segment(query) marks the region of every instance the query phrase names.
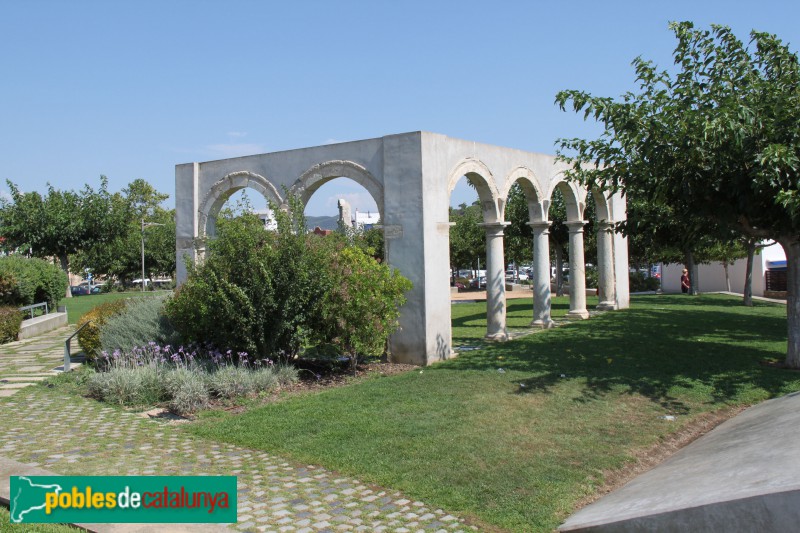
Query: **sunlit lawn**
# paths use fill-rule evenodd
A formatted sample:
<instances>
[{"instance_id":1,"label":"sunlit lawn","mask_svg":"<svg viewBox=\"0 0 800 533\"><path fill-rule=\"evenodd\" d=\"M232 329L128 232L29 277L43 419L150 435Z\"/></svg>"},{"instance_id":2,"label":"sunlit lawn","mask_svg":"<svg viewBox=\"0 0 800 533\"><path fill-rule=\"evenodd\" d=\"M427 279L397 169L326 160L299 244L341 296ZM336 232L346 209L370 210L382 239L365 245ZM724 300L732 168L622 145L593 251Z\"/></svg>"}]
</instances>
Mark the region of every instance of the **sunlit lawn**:
<instances>
[{"instance_id":1,"label":"sunlit lawn","mask_svg":"<svg viewBox=\"0 0 800 533\"><path fill-rule=\"evenodd\" d=\"M349 386L291 398L238 415L210 413L188 430L211 438L283 454L303 463L318 463L369 482L397 489L447 511L472 517L481 528L494 527L518 531L551 531L575 509L576 502L602 484L603 471L623 467L637 449L648 447L701 413L733 404L750 404L800 389L800 375L759 365L760 360L782 360L786 345L785 307L762 304L744 309L736 298L717 296L690 297L678 295L636 297L630 310L611 313L480 350L463 352L458 358L404 374L373 379ZM453 306L455 342L476 339L485 333L485 304L458 304ZM530 300L509 300L509 326L525 327L531 318ZM555 314L567 312L567 299L554 301ZM675 423L659 418L666 413L678 416Z\"/></svg>"},{"instance_id":2,"label":"sunlit lawn","mask_svg":"<svg viewBox=\"0 0 800 533\"><path fill-rule=\"evenodd\" d=\"M128 291L126 292L115 292L98 294L75 296L61 300L60 305L66 306L69 324L76 324L78 320L83 314L97 306L107 302L113 301L126 298L132 298L146 296L152 296L162 291Z\"/></svg>"}]
</instances>

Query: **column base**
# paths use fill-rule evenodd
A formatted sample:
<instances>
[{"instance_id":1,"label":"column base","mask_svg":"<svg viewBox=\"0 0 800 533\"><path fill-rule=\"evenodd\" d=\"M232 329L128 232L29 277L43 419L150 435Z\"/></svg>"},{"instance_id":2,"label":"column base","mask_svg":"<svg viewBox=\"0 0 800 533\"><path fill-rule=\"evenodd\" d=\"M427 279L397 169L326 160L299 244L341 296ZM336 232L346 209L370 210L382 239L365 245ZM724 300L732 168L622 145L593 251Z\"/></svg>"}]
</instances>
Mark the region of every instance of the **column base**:
<instances>
[{"instance_id":1,"label":"column base","mask_svg":"<svg viewBox=\"0 0 800 533\"><path fill-rule=\"evenodd\" d=\"M605 311L616 310L617 308L616 303L612 301L603 301L598 304L596 308L598 310Z\"/></svg>"},{"instance_id":2,"label":"column base","mask_svg":"<svg viewBox=\"0 0 800 533\"><path fill-rule=\"evenodd\" d=\"M585 310L572 310L567 313L566 318L569 319L584 320L589 318L589 311Z\"/></svg>"},{"instance_id":3,"label":"column base","mask_svg":"<svg viewBox=\"0 0 800 533\"><path fill-rule=\"evenodd\" d=\"M538 320L538 319L531 322L530 327L538 327L542 329L549 329L555 327L555 323L550 319L544 320Z\"/></svg>"},{"instance_id":4,"label":"column base","mask_svg":"<svg viewBox=\"0 0 800 533\"><path fill-rule=\"evenodd\" d=\"M504 331L495 333L488 334L483 338L492 342L504 342L508 340L508 336L507 332Z\"/></svg>"}]
</instances>

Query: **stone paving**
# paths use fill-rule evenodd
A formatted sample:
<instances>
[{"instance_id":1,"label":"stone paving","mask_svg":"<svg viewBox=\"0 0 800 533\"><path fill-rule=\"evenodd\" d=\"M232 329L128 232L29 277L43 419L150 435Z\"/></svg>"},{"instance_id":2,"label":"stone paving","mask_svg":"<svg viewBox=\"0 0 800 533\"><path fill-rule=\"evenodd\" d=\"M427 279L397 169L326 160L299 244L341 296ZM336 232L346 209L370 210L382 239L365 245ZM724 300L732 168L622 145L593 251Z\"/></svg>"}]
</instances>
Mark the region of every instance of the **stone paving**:
<instances>
[{"instance_id":1,"label":"stone paving","mask_svg":"<svg viewBox=\"0 0 800 533\"><path fill-rule=\"evenodd\" d=\"M43 380L58 373L63 369L64 355L64 342L74 331L74 326L66 326L37 337L0 345L0 397L7 397L16 394L18 390L26 386ZM79 366L83 356L73 354L70 367L75 368ZM73 350L78 350L77 343L74 338L71 345Z\"/></svg>"},{"instance_id":2,"label":"stone paving","mask_svg":"<svg viewBox=\"0 0 800 533\"><path fill-rule=\"evenodd\" d=\"M180 425L159 420L143 418L138 414L107 406L92 400L67 394L44 383L18 389L12 397L0 398L0 456L65 475L236 475L238 479L238 523L229 527L241 531L299 532L372 531L416 532L421 531L453 532L476 530L462 519L445 511L407 497L399 492L368 485L317 466L298 465L264 452L197 438L182 429ZM49 341L16 346L11 351L0 345L0 376L17 376L26 367L51 368L56 359L55 347ZM61 336L61 353L63 359L63 340L68 334ZM41 377L32 373L24 376Z\"/></svg>"}]
</instances>

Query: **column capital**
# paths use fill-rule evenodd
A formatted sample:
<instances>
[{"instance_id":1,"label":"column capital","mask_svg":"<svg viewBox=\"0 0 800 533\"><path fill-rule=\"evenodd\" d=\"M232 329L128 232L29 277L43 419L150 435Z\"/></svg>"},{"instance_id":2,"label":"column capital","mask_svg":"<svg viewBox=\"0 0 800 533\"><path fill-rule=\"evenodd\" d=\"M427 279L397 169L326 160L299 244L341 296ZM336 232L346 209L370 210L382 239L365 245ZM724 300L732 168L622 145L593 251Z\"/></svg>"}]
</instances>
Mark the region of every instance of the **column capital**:
<instances>
[{"instance_id":1,"label":"column capital","mask_svg":"<svg viewBox=\"0 0 800 533\"><path fill-rule=\"evenodd\" d=\"M495 222L479 223L478 226L483 227L485 230L488 236L502 236L504 228L511 224L510 222L506 222Z\"/></svg>"},{"instance_id":2,"label":"column capital","mask_svg":"<svg viewBox=\"0 0 800 533\"><path fill-rule=\"evenodd\" d=\"M598 231L608 231L613 230L616 221L610 220L597 221Z\"/></svg>"},{"instance_id":3,"label":"column capital","mask_svg":"<svg viewBox=\"0 0 800 533\"><path fill-rule=\"evenodd\" d=\"M570 233L574 233L583 232L583 227L589 222L586 220L580 220L576 221L569 221L564 224L568 227Z\"/></svg>"},{"instance_id":4,"label":"column capital","mask_svg":"<svg viewBox=\"0 0 800 533\"><path fill-rule=\"evenodd\" d=\"M552 221L538 221L536 222L529 222L525 224L529 226L535 230L546 230L550 228L552 224Z\"/></svg>"}]
</instances>

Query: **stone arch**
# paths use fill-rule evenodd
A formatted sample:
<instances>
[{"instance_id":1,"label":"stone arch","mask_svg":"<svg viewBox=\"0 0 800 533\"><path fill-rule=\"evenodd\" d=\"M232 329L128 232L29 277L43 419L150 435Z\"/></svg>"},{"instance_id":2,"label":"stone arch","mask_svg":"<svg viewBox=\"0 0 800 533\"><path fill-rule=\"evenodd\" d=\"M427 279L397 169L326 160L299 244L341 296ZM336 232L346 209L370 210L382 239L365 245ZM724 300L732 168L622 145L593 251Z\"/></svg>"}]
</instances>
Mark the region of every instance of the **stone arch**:
<instances>
[{"instance_id":1,"label":"stone arch","mask_svg":"<svg viewBox=\"0 0 800 533\"><path fill-rule=\"evenodd\" d=\"M584 209L585 195L582 195L580 190L575 183L565 180L563 174L558 173L551 182L543 212L548 213L553 194L557 188L561 192L566 206L567 216L567 221L569 222L582 220Z\"/></svg>"},{"instance_id":2,"label":"stone arch","mask_svg":"<svg viewBox=\"0 0 800 533\"><path fill-rule=\"evenodd\" d=\"M547 219L547 214L544 208L544 196L539 186L538 180L532 170L526 167L519 166L512 170L507 176L505 182L505 187L502 193L502 214L504 220L505 218L505 209L511 189L515 183L519 182L528 202L529 216L531 222L540 222Z\"/></svg>"},{"instance_id":3,"label":"stone arch","mask_svg":"<svg viewBox=\"0 0 800 533\"><path fill-rule=\"evenodd\" d=\"M597 189L592 189L591 192L593 200L595 204L595 211L598 222L603 221L611 221L613 220L611 211L609 198L601 191Z\"/></svg>"},{"instance_id":4,"label":"stone arch","mask_svg":"<svg viewBox=\"0 0 800 533\"><path fill-rule=\"evenodd\" d=\"M368 190L375 201L380 215L384 217L384 197L383 186L366 168L359 164L348 160L333 160L314 165L302 174L289 189L288 196L297 196L305 205L317 189L332 179L343 177L351 179Z\"/></svg>"},{"instance_id":5,"label":"stone arch","mask_svg":"<svg viewBox=\"0 0 800 533\"><path fill-rule=\"evenodd\" d=\"M478 193L482 208L484 217L484 222L497 222L502 220L501 215L499 201L501 197L498 191L494 177L489 169L482 161L472 158L467 158L458 163L450 173L448 179L448 200L461 176L466 176L475 187Z\"/></svg>"},{"instance_id":6,"label":"stone arch","mask_svg":"<svg viewBox=\"0 0 800 533\"><path fill-rule=\"evenodd\" d=\"M216 218L223 205L232 194L239 190L246 188L254 189L261 194L270 202L277 206L282 204L283 200L274 185L266 177L247 171L238 171L230 173L212 185L205 195L198 210L198 231L201 238L205 236L213 237L216 233Z\"/></svg>"}]
</instances>

